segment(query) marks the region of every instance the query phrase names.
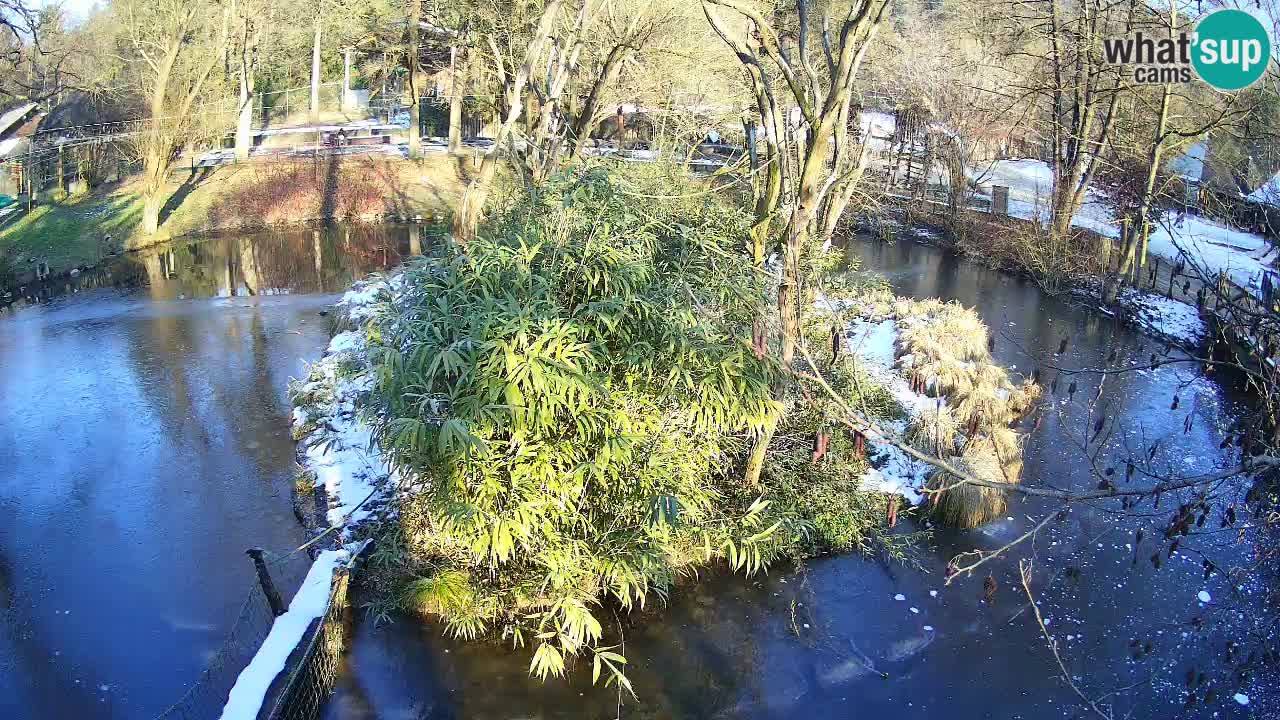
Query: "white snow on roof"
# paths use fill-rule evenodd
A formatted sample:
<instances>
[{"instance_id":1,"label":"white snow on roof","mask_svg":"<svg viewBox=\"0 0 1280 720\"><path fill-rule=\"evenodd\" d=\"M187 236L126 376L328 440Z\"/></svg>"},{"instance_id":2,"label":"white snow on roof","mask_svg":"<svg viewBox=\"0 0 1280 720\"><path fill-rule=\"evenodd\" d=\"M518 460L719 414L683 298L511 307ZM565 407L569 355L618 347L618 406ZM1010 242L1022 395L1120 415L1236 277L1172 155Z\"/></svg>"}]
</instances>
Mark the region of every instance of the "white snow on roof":
<instances>
[{"instance_id":1,"label":"white snow on roof","mask_svg":"<svg viewBox=\"0 0 1280 720\"><path fill-rule=\"evenodd\" d=\"M13 137L15 138L0 140L0 158L7 157L18 145L21 142L22 138Z\"/></svg>"},{"instance_id":2,"label":"white snow on roof","mask_svg":"<svg viewBox=\"0 0 1280 720\"><path fill-rule=\"evenodd\" d=\"M1197 142L1189 147L1180 156L1169 161L1168 168L1171 173L1193 181L1200 181L1203 177L1207 150L1208 146L1206 142Z\"/></svg>"},{"instance_id":3,"label":"white snow on roof","mask_svg":"<svg viewBox=\"0 0 1280 720\"><path fill-rule=\"evenodd\" d=\"M1280 174L1278 174L1248 195L1248 199L1259 202L1280 206Z\"/></svg>"},{"instance_id":4,"label":"white snow on roof","mask_svg":"<svg viewBox=\"0 0 1280 720\"><path fill-rule=\"evenodd\" d=\"M28 103L12 109L0 115L0 133L7 131L12 126L37 106L33 103Z\"/></svg>"}]
</instances>

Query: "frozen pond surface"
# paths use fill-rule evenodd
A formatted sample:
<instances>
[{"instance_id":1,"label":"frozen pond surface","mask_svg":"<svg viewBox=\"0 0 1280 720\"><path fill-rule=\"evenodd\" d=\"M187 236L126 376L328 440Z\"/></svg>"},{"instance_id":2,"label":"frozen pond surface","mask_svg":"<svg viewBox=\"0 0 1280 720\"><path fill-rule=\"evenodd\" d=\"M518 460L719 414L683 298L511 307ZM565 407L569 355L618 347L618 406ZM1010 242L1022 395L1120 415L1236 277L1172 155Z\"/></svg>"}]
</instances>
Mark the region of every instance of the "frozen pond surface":
<instances>
[{"instance_id":1,"label":"frozen pond surface","mask_svg":"<svg viewBox=\"0 0 1280 720\"><path fill-rule=\"evenodd\" d=\"M622 718L1082 718L1090 715L1064 683L1018 584L1017 558L1034 558L1033 588L1069 673L1091 698L1113 692L1117 717L1277 718L1274 669L1242 669L1258 638L1275 641L1260 614L1261 589L1248 584L1237 590L1220 575L1203 580L1202 562L1241 563L1251 557L1253 535L1224 531L1189 538L1170 556L1162 531L1180 500L1169 493L1156 511L1149 498L1133 518L1121 517L1119 502L1072 512L1008 558L944 587L944 566L959 551L997 548L1034 526L1048 512L1046 503L1013 498L1006 519L972 532L936 532L915 569L856 555L815 559L802 568L777 566L760 578L705 577L623 624L630 676L641 699L621 705ZM619 712L617 691L590 686L590 663L582 663L566 682L541 683L527 677L528 654L497 644L455 642L441 636L441 626L407 618L379 626L357 612L354 643L326 718L614 718ZM867 269L885 275L899 294L954 299L977 308L997 337L997 361L1029 374L1069 338L1068 349L1053 361L1065 367L1102 367L1114 347L1121 362L1145 362L1163 346L1097 313L1045 296L1035 285L956 259L937 249L906 243L886 245L855 242L851 250ZM1218 446L1238 398L1175 367L1110 376L1098 399L1111 426L1096 471L1115 466L1123 478L1123 460L1161 440L1154 465L1160 472L1199 473L1239 460ZM1091 489L1099 483L1079 445L1095 419L1084 404L1098 393L1098 377L1082 376L1072 403L1063 381L1026 448L1025 484ZM987 571L999 585L991 603L983 599ZM1240 641L1242 649L1226 660L1228 641ZM1141 526L1146 538L1134 552L1135 530ZM1163 561L1157 570L1149 558L1158 551ZM1180 395L1179 411L1170 411L1173 395ZM1205 528L1218 528L1218 512Z\"/></svg>"},{"instance_id":2,"label":"frozen pond surface","mask_svg":"<svg viewBox=\"0 0 1280 720\"><path fill-rule=\"evenodd\" d=\"M73 279L27 291L32 297L0 311L0 717L18 719L152 718L178 699L223 644L255 577L244 549L254 546L285 554L305 540L290 507L295 447L289 435L287 385L328 343L328 322L318 314L356 277L398 262L411 245L405 228L352 232L339 228L315 234L309 231L211 239L125 257ZM276 571L287 600L308 566L304 555Z\"/></svg>"}]
</instances>

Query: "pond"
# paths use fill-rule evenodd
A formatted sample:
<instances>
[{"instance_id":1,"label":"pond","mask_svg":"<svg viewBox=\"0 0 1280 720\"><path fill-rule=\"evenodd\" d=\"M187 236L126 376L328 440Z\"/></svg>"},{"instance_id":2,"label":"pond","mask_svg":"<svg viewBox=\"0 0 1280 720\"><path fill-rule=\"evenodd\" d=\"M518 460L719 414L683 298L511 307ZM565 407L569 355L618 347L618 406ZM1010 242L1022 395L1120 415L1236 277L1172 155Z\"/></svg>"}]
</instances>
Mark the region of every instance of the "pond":
<instances>
[{"instance_id":1,"label":"pond","mask_svg":"<svg viewBox=\"0 0 1280 720\"><path fill-rule=\"evenodd\" d=\"M0 319L0 718L152 718L180 698L233 633L255 576L243 550L258 545L282 560L274 571L288 598L306 566L293 551L305 538L290 509L294 464L286 386L326 346L330 326L322 313L353 280L422 252L423 236L416 227L342 227L203 239L115 259L78 276L28 288ZM621 624L639 702L590 685L589 668L577 668L568 681L541 683L527 677L528 655L499 645L448 641L437 624L405 618L379 626L357 611L354 637L327 718L720 717L1085 717L1026 607L1013 560L993 562L976 575L944 585L944 563L959 551L1002 546L1046 516L1046 505L1014 498L1007 519L972 532L934 532L912 568L865 556L824 557L752 578L705 576ZM1177 501L1169 497L1157 512L1148 502L1132 520L1112 506L1071 512L1013 557L1034 556L1034 591L1068 671L1091 697L1118 690L1117 707L1137 719L1180 715L1190 669L1198 683L1192 717L1277 717L1274 678L1240 659L1270 635L1258 587L1202 577L1202 554L1226 565L1251 557L1253 536L1229 530L1196 537L1157 570L1147 558L1167 546L1154 542ZM997 334L996 356L1024 372L1052 357L1063 337L1070 341L1061 365L1098 366L1115 347L1122 359L1145 359L1157 344L1091 310L1045 295L1030 283L981 268L926 246L855 241L850 253L905 295L947 297L976 307ZM1099 397L1122 430L1112 434L1097 464L1161 440L1156 461L1184 472L1228 464L1233 458L1217 446L1240 398L1177 367L1108 377ZM1027 446L1026 484L1090 488L1098 483L1078 445L1091 420L1080 400L1097 394L1097 376L1087 376L1070 404L1062 388ZM984 600L983 577L989 571L999 586L990 603ZM1134 529L1140 524L1148 536L1134 560ZM1242 642L1237 658L1224 661L1226 642ZM1249 695L1248 707L1232 701L1235 692Z\"/></svg>"},{"instance_id":2,"label":"pond","mask_svg":"<svg viewBox=\"0 0 1280 720\"><path fill-rule=\"evenodd\" d=\"M463 643L443 637L441 625L403 616L380 624L357 612L353 639L326 718L789 718L793 717L998 718L1087 717L1089 712L1065 682L1019 581L1018 559L1031 560L1034 596L1067 673L1085 695L1115 703L1116 716L1140 719L1179 716L1234 718L1280 717L1274 669L1258 659L1274 633L1260 609L1265 591L1258 579L1229 581L1220 574L1204 579L1205 559L1225 567L1252 559L1257 538L1234 527L1220 529L1217 512L1204 529L1171 554L1162 532L1182 498L1168 493L1157 510L1149 497L1134 513L1122 513L1119 501L1073 511L1049 523L1032 542L947 585L944 568L958 552L1001 548L1058 510L1045 501L1012 497L1007 518L969 532L934 530L910 567L867 555L824 557L750 578L716 575L685 584L668 600L610 625L622 638L638 702L621 696L617 689L591 686L589 663L582 663L563 681L540 682L527 677L529 654L494 643ZM1152 467L1161 474L1198 474L1239 462L1238 451L1218 448L1243 400L1233 392L1194 376L1189 365L1075 378L1078 391L1068 398L1066 378L1044 408L1026 446L1025 485L1089 490L1132 455L1153 453ZM1163 346L1102 314L1041 292L1033 283L979 267L932 247L853 240L849 249L864 271L882 274L900 295L949 298L977 308L996 336L995 356L1001 364L1027 374L1042 367L1046 387L1055 375L1046 366L1104 367L1114 349L1120 364L1142 364ZM1108 419L1100 450L1087 439L1099 414ZM1222 488L1241 507L1246 486ZM989 572L996 589L988 600L985 580ZM925 529L922 524L903 523L901 532Z\"/></svg>"},{"instance_id":3,"label":"pond","mask_svg":"<svg viewBox=\"0 0 1280 720\"><path fill-rule=\"evenodd\" d=\"M421 247L416 227L340 227L204 239L117 258L75 277L29 287L0 316L0 718L149 718L175 703L226 641L255 579L245 549L258 545L281 557L306 540L290 506L295 452L288 426L287 382L320 354L329 339L328 321L320 314L356 277L397 264ZM305 554L281 562L275 570L287 599L306 570Z\"/></svg>"}]
</instances>

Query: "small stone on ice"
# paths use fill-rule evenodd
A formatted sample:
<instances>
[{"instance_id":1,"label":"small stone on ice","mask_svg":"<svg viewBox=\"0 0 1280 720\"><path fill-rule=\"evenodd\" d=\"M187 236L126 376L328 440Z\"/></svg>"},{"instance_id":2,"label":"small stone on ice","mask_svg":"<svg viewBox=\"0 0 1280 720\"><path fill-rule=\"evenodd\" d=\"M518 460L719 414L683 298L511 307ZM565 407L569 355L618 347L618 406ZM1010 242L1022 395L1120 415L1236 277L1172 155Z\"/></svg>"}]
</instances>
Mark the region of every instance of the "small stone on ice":
<instances>
[{"instance_id":1,"label":"small stone on ice","mask_svg":"<svg viewBox=\"0 0 1280 720\"><path fill-rule=\"evenodd\" d=\"M1051 618L1044 618L1043 623L1044 626L1048 626L1051 622Z\"/></svg>"},{"instance_id":2,"label":"small stone on ice","mask_svg":"<svg viewBox=\"0 0 1280 720\"><path fill-rule=\"evenodd\" d=\"M926 631L931 632L935 629L930 625L926 625L922 628Z\"/></svg>"},{"instance_id":3,"label":"small stone on ice","mask_svg":"<svg viewBox=\"0 0 1280 720\"><path fill-rule=\"evenodd\" d=\"M1237 693L1232 698L1239 704L1243 706L1248 705L1250 700L1249 696L1241 693Z\"/></svg>"},{"instance_id":4,"label":"small stone on ice","mask_svg":"<svg viewBox=\"0 0 1280 720\"><path fill-rule=\"evenodd\" d=\"M1197 596L1200 602L1204 603L1208 603L1212 600L1210 595L1207 591L1201 590Z\"/></svg>"},{"instance_id":5,"label":"small stone on ice","mask_svg":"<svg viewBox=\"0 0 1280 720\"><path fill-rule=\"evenodd\" d=\"M904 595L899 593L894 596L894 600L897 601L902 601L906 600Z\"/></svg>"},{"instance_id":6,"label":"small stone on ice","mask_svg":"<svg viewBox=\"0 0 1280 720\"><path fill-rule=\"evenodd\" d=\"M908 609L914 614L918 614L919 610L915 607L912 607Z\"/></svg>"},{"instance_id":7,"label":"small stone on ice","mask_svg":"<svg viewBox=\"0 0 1280 720\"><path fill-rule=\"evenodd\" d=\"M932 597L937 597L938 593L936 590L930 590L928 594Z\"/></svg>"}]
</instances>

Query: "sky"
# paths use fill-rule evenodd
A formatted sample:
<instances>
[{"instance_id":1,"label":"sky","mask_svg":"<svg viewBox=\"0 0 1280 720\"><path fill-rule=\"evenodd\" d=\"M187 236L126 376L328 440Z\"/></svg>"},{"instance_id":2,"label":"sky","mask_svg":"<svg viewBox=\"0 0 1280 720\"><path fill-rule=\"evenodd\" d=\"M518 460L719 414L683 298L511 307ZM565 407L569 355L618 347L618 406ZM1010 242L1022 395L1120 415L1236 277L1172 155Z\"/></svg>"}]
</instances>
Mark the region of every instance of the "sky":
<instances>
[{"instance_id":1,"label":"sky","mask_svg":"<svg viewBox=\"0 0 1280 720\"><path fill-rule=\"evenodd\" d=\"M32 5L39 7L49 5L61 5L65 10L69 19L74 23L78 23L84 20L88 15L90 10L99 3L99 0L33 0Z\"/></svg>"}]
</instances>

